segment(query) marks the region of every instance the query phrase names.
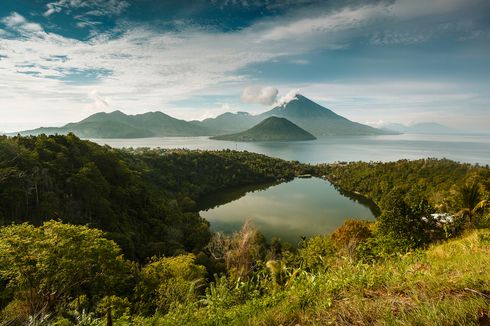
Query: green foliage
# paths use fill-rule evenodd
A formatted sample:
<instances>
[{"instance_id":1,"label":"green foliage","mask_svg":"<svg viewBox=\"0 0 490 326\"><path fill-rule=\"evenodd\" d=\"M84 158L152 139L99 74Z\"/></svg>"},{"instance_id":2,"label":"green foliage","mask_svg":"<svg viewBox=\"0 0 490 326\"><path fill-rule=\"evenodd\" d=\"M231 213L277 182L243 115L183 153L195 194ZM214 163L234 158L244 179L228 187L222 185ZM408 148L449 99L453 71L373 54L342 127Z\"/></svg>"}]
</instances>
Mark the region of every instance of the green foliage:
<instances>
[{"instance_id":1,"label":"green foliage","mask_svg":"<svg viewBox=\"0 0 490 326\"><path fill-rule=\"evenodd\" d=\"M128 273L128 265L123 259L119 248L113 241L105 239L101 231L82 226L72 226L53 221L48 221L38 228L25 223L6 227L0 229L0 277L8 282L8 287L14 289L16 297L25 303L31 316L47 313L62 307L67 304L73 295L89 289L92 294L106 293L117 283L123 281L124 275Z\"/></svg>"},{"instance_id":2,"label":"green foliage","mask_svg":"<svg viewBox=\"0 0 490 326\"><path fill-rule=\"evenodd\" d=\"M481 235L489 232L478 231L472 233L461 239L452 240L446 243L433 246L424 251L407 254L373 264L336 263L334 268L319 272L300 272L291 286L278 291L272 291L250 297L244 301L232 301L232 295L227 291L230 287L226 278L221 278L217 285L209 287L214 291L207 296L204 306L176 310L158 318L158 323L162 325L217 325L230 324L263 325L314 324L357 325L385 324L394 325L479 325L486 318L488 311L488 300L485 296L490 285L490 275L484 272L489 264L488 245L480 242Z\"/></svg>"},{"instance_id":3,"label":"green foliage","mask_svg":"<svg viewBox=\"0 0 490 326\"><path fill-rule=\"evenodd\" d=\"M108 232L108 236L120 245L127 257L141 261L154 255L173 255L183 251L199 251L206 245L211 236L208 222L192 211L200 197L213 192L237 186L262 183L293 178L297 174L303 173L307 166L248 152L224 151L152 150L148 149L120 150L82 140L71 134L50 136L40 135L36 137L0 137L0 224L28 222L38 226L46 219L60 219L66 223L88 225Z\"/></svg>"},{"instance_id":4,"label":"green foliage","mask_svg":"<svg viewBox=\"0 0 490 326\"><path fill-rule=\"evenodd\" d=\"M435 241L457 235L458 223L442 224L429 217L436 206L439 211L471 211L472 226L482 226L489 217L485 204L489 197L490 169L442 160L401 161L392 163L360 163L308 166L244 152L226 151L209 152L180 150L116 150L68 136L0 138L0 221L6 225L0 228L0 312L1 324L104 325L110 313L115 325L318 324L477 324L479 315L488 315L488 291L489 239L488 230L479 230L464 237L428 247ZM233 235L216 234L210 243L209 224L194 212L202 196L231 187L286 180L303 173L325 174L341 188L373 199L382 211L376 223L349 220L331 235L316 236L302 242L297 250L276 239L267 244L264 238L250 222ZM74 225L44 220L52 215ZM122 252L139 261L131 263L123 259ZM220 273L209 278L204 266ZM143 264L144 258L154 254L158 256Z\"/></svg>"},{"instance_id":5,"label":"green foliage","mask_svg":"<svg viewBox=\"0 0 490 326\"><path fill-rule=\"evenodd\" d=\"M173 257L155 258L141 270L140 276L140 280L136 287L135 292L137 310L141 313L147 315L155 313L155 311L166 312L174 305L193 303L196 300L199 288L204 284L204 279L206 275L205 267L195 264L195 256L190 254Z\"/></svg>"},{"instance_id":6,"label":"green foliage","mask_svg":"<svg viewBox=\"0 0 490 326\"><path fill-rule=\"evenodd\" d=\"M318 166L320 173L325 174L332 183L344 191L360 194L372 200L383 210L383 198L391 191L395 189L399 194L403 194L403 199L411 203L413 198L427 198L430 204L443 210L449 206L453 196L453 191L457 189L457 185L463 184L467 178L479 176L483 183L490 182L490 168L460 163L445 159L422 159L420 160L400 160L396 162L358 162L331 164Z\"/></svg>"},{"instance_id":7,"label":"green foliage","mask_svg":"<svg viewBox=\"0 0 490 326\"><path fill-rule=\"evenodd\" d=\"M481 184L477 181L473 180L460 187L458 199L457 204L460 208L456 215L463 219L466 226L471 228L480 224L485 224L484 216L484 212L488 204L488 200L484 199L484 195Z\"/></svg>"},{"instance_id":8,"label":"green foliage","mask_svg":"<svg viewBox=\"0 0 490 326\"><path fill-rule=\"evenodd\" d=\"M385 211L378 217L379 227L379 231L384 235L391 236L395 239L408 245L408 249L420 247L430 243L433 239L438 230L436 223L430 216L434 211L427 201L422 199L416 205L410 205L401 197L393 193L385 199Z\"/></svg>"},{"instance_id":9,"label":"green foliage","mask_svg":"<svg viewBox=\"0 0 490 326\"><path fill-rule=\"evenodd\" d=\"M355 252L358 245L373 235L371 229L372 223L366 221L362 221L358 220L348 219L338 228L332 233L331 238L333 244L337 250L353 259L355 258Z\"/></svg>"},{"instance_id":10,"label":"green foliage","mask_svg":"<svg viewBox=\"0 0 490 326\"><path fill-rule=\"evenodd\" d=\"M301 260L306 268L312 270L322 270L328 267L330 263L333 259L335 257L336 251L330 236L315 236L305 241L307 242L302 243L298 251Z\"/></svg>"},{"instance_id":11,"label":"green foliage","mask_svg":"<svg viewBox=\"0 0 490 326\"><path fill-rule=\"evenodd\" d=\"M97 305L96 311L99 316L106 316L110 313L113 318L119 318L126 314L129 315L130 313L131 304L127 298L123 298L113 295L109 296L105 296L101 299Z\"/></svg>"}]
</instances>

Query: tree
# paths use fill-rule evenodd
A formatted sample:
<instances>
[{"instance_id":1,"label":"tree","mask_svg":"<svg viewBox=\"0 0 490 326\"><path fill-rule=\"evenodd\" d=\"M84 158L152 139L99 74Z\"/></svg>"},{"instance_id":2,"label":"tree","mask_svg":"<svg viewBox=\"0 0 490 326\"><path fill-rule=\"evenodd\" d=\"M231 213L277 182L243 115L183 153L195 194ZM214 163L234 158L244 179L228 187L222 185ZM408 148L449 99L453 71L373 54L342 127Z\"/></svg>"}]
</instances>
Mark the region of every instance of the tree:
<instances>
[{"instance_id":1,"label":"tree","mask_svg":"<svg viewBox=\"0 0 490 326\"><path fill-rule=\"evenodd\" d=\"M48 221L39 227L35 227L26 223L0 228L0 277L8 282L7 286L14 289L17 297L21 299L26 303L30 315L41 315L67 304L70 299L81 294L83 289L90 289L93 294L110 292L111 288L117 281L118 275L126 274L128 266L123 259L120 249L115 242L104 238L104 232L83 226L76 226L54 221Z\"/></svg>"},{"instance_id":2,"label":"tree","mask_svg":"<svg viewBox=\"0 0 490 326\"><path fill-rule=\"evenodd\" d=\"M411 249L423 246L433 240L434 234L437 230L436 221L430 216L434 211L433 207L424 199L412 200L412 204L407 203L403 198L403 194L395 190L388 195L384 202L384 209L382 214L378 217L379 225L379 230L382 235L391 237L397 241L403 249Z\"/></svg>"},{"instance_id":3,"label":"tree","mask_svg":"<svg viewBox=\"0 0 490 326\"><path fill-rule=\"evenodd\" d=\"M483 212L488 203L483 197L481 189L481 185L476 181L472 181L474 182L464 184L460 189L460 202L461 208L457 214L459 216L466 220L471 227L474 223L474 217Z\"/></svg>"}]
</instances>

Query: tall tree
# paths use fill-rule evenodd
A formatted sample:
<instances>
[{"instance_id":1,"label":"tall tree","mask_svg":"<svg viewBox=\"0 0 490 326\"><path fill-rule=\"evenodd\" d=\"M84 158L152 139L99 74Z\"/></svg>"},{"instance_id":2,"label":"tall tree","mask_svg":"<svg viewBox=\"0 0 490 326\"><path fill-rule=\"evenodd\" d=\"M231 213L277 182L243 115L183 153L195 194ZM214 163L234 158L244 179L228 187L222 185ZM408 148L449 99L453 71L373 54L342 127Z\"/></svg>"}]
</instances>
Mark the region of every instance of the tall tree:
<instances>
[{"instance_id":1,"label":"tall tree","mask_svg":"<svg viewBox=\"0 0 490 326\"><path fill-rule=\"evenodd\" d=\"M119 275L127 274L129 266L124 260L116 243L105 238L102 231L82 226L69 225L54 221L48 221L38 228L26 223L0 228L0 278L6 281L8 286L16 291L16 297L26 304L30 315L41 315L60 307L71 299L81 294L83 289L89 289L94 293L106 293L111 291L111 287L117 283Z\"/></svg>"}]
</instances>

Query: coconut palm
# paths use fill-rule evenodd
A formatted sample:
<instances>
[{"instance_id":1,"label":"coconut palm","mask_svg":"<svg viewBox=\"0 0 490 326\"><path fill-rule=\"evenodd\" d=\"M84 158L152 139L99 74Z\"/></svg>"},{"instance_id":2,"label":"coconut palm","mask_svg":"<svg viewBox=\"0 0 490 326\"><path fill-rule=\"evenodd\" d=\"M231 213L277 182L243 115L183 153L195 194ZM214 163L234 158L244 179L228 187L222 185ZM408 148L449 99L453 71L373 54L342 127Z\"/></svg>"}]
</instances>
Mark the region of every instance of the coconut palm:
<instances>
[{"instance_id":1,"label":"coconut palm","mask_svg":"<svg viewBox=\"0 0 490 326\"><path fill-rule=\"evenodd\" d=\"M467 220L470 225L474 223L473 218L484 210L488 202L484 199L479 182L475 181L474 182L463 185L460 190L461 210L456 214Z\"/></svg>"}]
</instances>

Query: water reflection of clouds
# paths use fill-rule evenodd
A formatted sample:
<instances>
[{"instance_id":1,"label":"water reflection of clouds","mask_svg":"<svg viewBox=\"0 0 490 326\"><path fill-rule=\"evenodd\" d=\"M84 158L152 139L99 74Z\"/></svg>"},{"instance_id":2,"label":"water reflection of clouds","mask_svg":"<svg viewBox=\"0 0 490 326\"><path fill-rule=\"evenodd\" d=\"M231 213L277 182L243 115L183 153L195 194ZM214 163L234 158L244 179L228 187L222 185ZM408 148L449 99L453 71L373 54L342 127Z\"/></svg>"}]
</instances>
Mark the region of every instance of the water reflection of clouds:
<instances>
[{"instance_id":1,"label":"water reflection of clouds","mask_svg":"<svg viewBox=\"0 0 490 326\"><path fill-rule=\"evenodd\" d=\"M239 229L246 218L251 218L262 232L268 237L277 236L288 241L296 243L301 236L308 236L330 232L340 225L347 217L373 219L372 215L368 208L343 196L326 181L319 179L297 179L291 182L271 187L264 191L249 193L239 199L210 210L201 212L202 216L210 221L212 229L228 232Z\"/></svg>"}]
</instances>

